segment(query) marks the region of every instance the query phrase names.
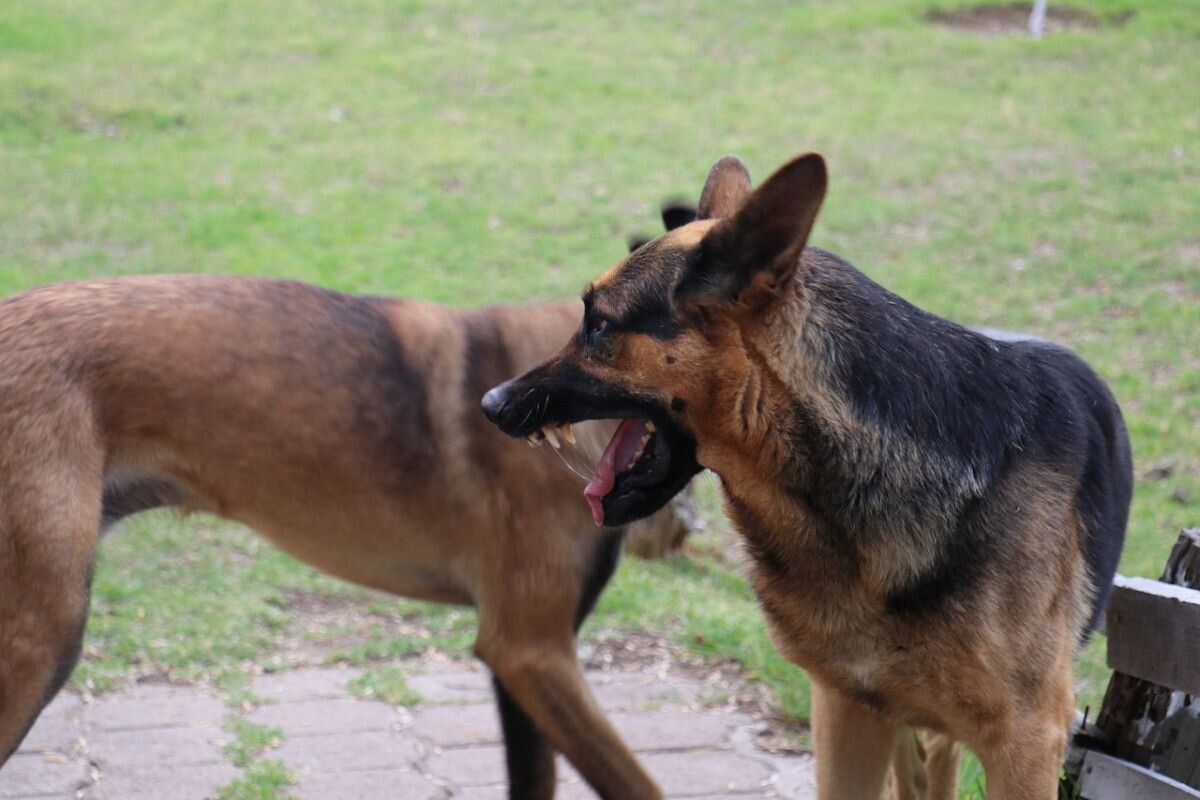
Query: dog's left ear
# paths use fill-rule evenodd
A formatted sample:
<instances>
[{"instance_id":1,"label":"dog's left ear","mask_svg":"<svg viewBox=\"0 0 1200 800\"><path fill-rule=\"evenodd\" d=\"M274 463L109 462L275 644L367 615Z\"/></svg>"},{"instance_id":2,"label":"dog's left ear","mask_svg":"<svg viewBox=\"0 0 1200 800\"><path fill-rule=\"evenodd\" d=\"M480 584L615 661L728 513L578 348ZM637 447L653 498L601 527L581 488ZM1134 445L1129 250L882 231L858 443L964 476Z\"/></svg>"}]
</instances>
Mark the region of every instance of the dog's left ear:
<instances>
[{"instance_id":1,"label":"dog's left ear","mask_svg":"<svg viewBox=\"0 0 1200 800\"><path fill-rule=\"evenodd\" d=\"M780 295L793 277L826 191L827 176L824 158L815 152L796 158L779 169L747 197L733 213L717 222L700 243L700 254L694 264L681 278L674 291L674 303L679 311L718 304L739 304L752 309L761 308Z\"/></svg>"}]
</instances>

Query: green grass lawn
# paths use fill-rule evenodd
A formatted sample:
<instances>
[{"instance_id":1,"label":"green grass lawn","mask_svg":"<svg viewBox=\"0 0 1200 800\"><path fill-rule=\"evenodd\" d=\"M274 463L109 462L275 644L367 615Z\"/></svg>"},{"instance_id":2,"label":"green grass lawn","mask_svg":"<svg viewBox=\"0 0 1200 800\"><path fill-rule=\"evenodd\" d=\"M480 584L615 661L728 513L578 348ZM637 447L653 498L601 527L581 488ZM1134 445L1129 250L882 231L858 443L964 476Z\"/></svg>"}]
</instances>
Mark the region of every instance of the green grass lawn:
<instances>
[{"instance_id":1,"label":"green grass lawn","mask_svg":"<svg viewBox=\"0 0 1200 800\"><path fill-rule=\"evenodd\" d=\"M337 288L470 304L568 296L621 255L626 233L656 230L659 199L695 196L714 158L737 151L759 179L799 150L818 149L829 158L832 187L813 238L919 305L959 321L1031 331L1073 344L1111 383L1128 416L1139 476L1123 571L1156 575L1179 527L1200 522L1200 31L1200 6L1168 0L1094 0L1099 28L1033 40L950 31L923 21L924 10L962 5L944 0L781 3L709 2L589 4L278 0L259 4L211 0L6 0L0 7L0 294L66 278L165 271L229 272L301 278ZM314 575L239 530L152 514L105 543L97 577L95 612L77 684L105 688L147 671L237 685L249 666L275 652L295 596L350 598L371 611L340 658L368 661L410 653L431 643L462 651L470 644L470 615L366 596ZM665 563L625 563L588 630L649 629L713 656L735 658L776 689L787 712L807 714L806 682L772 651L747 585L701 548ZM1082 699L1095 705L1104 682L1102 647L1095 643L1080 660ZM432 637L415 642L389 635L388 616L423 615ZM331 624L304 634L335 641L346 632Z\"/></svg>"}]
</instances>

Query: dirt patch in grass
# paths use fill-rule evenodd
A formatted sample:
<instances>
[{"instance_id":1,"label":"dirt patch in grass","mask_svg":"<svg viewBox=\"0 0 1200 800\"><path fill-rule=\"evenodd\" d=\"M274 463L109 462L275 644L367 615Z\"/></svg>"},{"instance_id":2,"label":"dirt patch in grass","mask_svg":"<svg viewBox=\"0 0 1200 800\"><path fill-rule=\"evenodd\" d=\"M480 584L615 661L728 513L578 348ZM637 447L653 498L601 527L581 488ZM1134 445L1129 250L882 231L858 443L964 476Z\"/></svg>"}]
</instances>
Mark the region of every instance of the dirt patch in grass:
<instances>
[{"instance_id":1,"label":"dirt patch in grass","mask_svg":"<svg viewBox=\"0 0 1200 800\"><path fill-rule=\"evenodd\" d=\"M1028 3L1010 3L997 5L980 5L951 10L933 10L925 13L925 19L930 22L957 30L992 36L1019 34L1028 34L1028 26L1032 5ZM1045 35L1070 31L1093 30L1101 25L1102 19L1090 10L1057 5L1051 1L1046 11L1043 27ZM1132 12L1127 12L1103 21L1122 25L1132 16Z\"/></svg>"},{"instance_id":2,"label":"dirt patch in grass","mask_svg":"<svg viewBox=\"0 0 1200 800\"><path fill-rule=\"evenodd\" d=\"M421 615L413 613L400 614L383 612L374 607L372 601L353 597L331 596L320 593L295 592L289 594L287 606L291 619L285 634L279 639L272 655L277 665L286 668L323 665L337 658L338 654L380 638L426 642L434 638L435 631L421 619Z\"/></svg>"}]
</instances>

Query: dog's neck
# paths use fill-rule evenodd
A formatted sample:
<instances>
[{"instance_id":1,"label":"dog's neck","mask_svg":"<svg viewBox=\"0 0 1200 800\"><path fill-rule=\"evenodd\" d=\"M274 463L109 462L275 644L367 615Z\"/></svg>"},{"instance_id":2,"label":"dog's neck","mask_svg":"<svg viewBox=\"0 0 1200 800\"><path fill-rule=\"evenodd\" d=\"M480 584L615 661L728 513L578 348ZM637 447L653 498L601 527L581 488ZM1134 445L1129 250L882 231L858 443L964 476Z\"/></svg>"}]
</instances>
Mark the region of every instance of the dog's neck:
<instances>
[{"instance_id":1,"label":"dog's neck","mask_svg":"<svg viewBox=\"0 0 1200 800\"><path fill-rule=\"evenodd\" d=\"M722 477L734 516L751 538L801 537L847 545L859 553L876 553L883 584L901 582L927 565L942 538L951 534L963 508L986 489L1004 468L1008 443L1019 440L1021 424L1006 396L1022 388L992 386L979 393L980 375L998 352L996 343L914 307L873 282L849 264L821 250L807 249L788 297L743 334L749 368L759 370L758 383L774 383L758 438L740 446L741 462L730 460L733 469L714 468Z\"/></svg>"}]
</instances>

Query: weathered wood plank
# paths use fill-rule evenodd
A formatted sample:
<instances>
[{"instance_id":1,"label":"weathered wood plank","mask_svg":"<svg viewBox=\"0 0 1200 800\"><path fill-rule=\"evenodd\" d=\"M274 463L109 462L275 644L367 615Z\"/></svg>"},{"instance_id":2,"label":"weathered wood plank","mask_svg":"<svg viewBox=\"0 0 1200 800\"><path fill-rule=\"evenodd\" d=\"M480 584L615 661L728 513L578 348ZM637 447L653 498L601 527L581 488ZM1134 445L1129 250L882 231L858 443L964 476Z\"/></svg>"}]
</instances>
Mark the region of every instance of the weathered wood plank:
<instances>
[{"instance_id":1,"label":"weathered wood plank","mask_svg":"<svg viewBox=\"0 0 1200 800\"><path fill-rule=\"evenodd\" d=\"M1200 695L1200 591L1147 579L1118 576L1108 607L1108 664L1114 670L1170 688Z\"/></svg>"},{"instance_id":2,"label":"weathered wood plank","mask_svg":"<svg viewBox=\"0 0 1200 800\"><path fill-rule=\"evenodd\" d=\"M1126 674L1118 670L1113 673L1108 689L1096 721L1098 734L1089 738L1104 751L1142 766L1154 765L1157 770L1200 790L1200 761L1191 767L1174 758L1172 730L1180 720L1179 715L1197 704L1199 697ZM1160 581L1200 590L1200 529L1189 529L1181 532L1164 568ZM1157 647L1150 647L1146 653L1153 655L1157 653Z\"/></svg>"},{"instance_id":3,"label":"weathered wood plank","mask_svg":"<svg viewBox=\"0 0 1200 800\"><path fill-rule=\"evenodd\" d=\"M1144 768L1095 751L1088 751L1084 757L1080 778L1080 793L1085 800L1184 800L1195 800L1200 798L1200 790L1193 789L1177 781Z\"/></svg>"},{"instance_id":4,"label":"weathered wood plank","mask_svg":"<svg viewBox=\"0 0 1200 800\"><path fill-rule=\"evenodd\" d=\"M1149 766L1156 771L1196 787L1200 771L1200 706L1186 706L1178 709L1157 726L1151 741L1153 753Z\"/></svg>"}]
</instances>

